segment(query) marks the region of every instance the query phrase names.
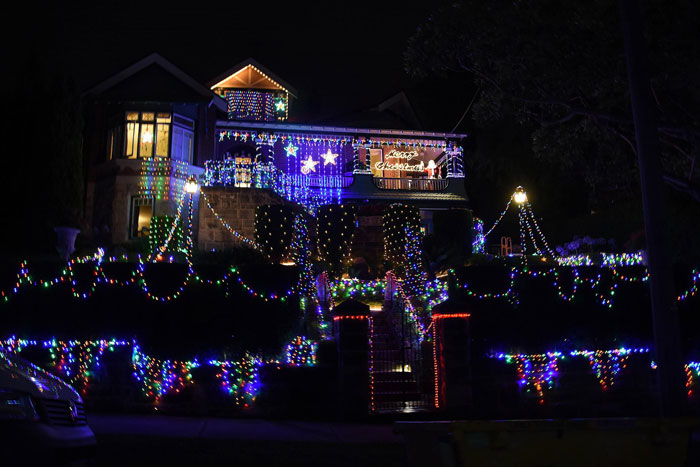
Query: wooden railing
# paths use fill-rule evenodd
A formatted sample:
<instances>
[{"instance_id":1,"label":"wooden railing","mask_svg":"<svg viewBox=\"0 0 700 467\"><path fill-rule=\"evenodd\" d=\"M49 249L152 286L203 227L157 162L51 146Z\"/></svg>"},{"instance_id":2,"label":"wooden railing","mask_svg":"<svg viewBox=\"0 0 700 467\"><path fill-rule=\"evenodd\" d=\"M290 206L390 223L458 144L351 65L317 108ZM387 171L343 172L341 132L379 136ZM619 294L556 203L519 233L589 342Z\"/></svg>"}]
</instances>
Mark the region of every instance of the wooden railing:
<instances>
[{"instance_id":1,"label":"wooden railing","mask_svg":"<svg viewBox=\"0 0 700 467\"><path fill-rule=\"evenodd\" d=\"M421 191L442 191L447 188L449 181L448 179L430 179L408 178L392 178L374 177L374 182L377 187L381 189L392 190Z\"/></svg>"}]
</instances>

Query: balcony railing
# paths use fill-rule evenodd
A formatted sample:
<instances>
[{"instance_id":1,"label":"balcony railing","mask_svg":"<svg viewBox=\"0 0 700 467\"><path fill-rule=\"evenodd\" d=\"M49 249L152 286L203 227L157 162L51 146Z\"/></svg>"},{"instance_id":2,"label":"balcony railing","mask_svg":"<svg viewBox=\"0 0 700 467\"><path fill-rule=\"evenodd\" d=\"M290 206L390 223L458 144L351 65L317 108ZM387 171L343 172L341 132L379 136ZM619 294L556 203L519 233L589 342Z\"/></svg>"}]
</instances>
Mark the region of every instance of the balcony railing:
<instances>
[{"instance_id":1,"label":"balcony railing","mask_svg":"<svg viewBox=\"0 0 700 467\"><path fill-rule=\"evenodd\" d=\"M390 190L421 191L435 192L436 191L442 191L447 188L449 181L448 179L430 179L408 178L392 178L374 177L373 179L376 187L381 189Z\"/></svg>"}]
</instances>

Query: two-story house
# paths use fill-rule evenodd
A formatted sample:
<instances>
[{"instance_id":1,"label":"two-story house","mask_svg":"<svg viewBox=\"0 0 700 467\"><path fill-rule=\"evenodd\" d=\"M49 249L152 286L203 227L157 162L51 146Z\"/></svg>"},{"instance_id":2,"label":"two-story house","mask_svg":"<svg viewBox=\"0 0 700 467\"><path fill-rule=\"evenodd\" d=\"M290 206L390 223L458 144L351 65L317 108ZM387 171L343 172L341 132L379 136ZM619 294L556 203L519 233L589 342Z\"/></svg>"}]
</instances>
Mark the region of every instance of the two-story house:
<instances>
[{"instance_id":1,"label":"two-story house","mask_svg":"<svg viewBox=\"0 0 700 467\"><path fill-rule=\"evenodd\" d=\"M419 206L424 230L430 233L434 211L467 208L461 143L467 135L409 130L346 126L325 126L292 122L288 118L298 91L253 59L240 63L204 86L156 53L151 55L85 92L87 119L85 147L89 171L86 213L96 239L117 244L148 235L152 216L174 215L184 182L192 174L198 177L207 200L196 199L195 242L201 249L224 248L236 243L206 207L213 207L231 228L246 236L253 236L254 209L258 204L294 203L311 209L326 204L357 203L359 226L376 224L384 206L396 202ZM400 112L408 105L405 99L393 98L374 109Z\"/></svg>"}]
</instances>

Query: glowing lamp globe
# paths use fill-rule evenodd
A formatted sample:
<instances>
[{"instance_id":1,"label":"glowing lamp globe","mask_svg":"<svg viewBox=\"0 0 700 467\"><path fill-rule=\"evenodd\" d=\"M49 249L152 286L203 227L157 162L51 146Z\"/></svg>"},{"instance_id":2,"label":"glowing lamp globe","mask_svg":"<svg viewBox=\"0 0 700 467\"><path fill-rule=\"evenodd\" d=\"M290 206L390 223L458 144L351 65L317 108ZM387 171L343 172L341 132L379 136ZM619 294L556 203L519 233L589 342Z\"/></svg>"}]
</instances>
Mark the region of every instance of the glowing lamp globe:
<instances>
[{"instance_id":1,"label":"glowing lamp globe","mask_svg":"<svg viewBox=\"0 0 700 467\"><path fill-rule=\"evenodd\" d=\"M526 193L523 188L519 185L513 195L514 200L517 204L521 204L527 202L527 197Z\"/></svg>"},{"instance_id":2,"label":"glowing lamp globe","mask_svg":"<svg viewBox=\"0 0 700 467\"><path fill-rule=\"evenodd\" d=\"M189 194L194 194L197 192L198 186L196 179L192 175L185 184L185 191Z\"/></svg>"}]
</instances>

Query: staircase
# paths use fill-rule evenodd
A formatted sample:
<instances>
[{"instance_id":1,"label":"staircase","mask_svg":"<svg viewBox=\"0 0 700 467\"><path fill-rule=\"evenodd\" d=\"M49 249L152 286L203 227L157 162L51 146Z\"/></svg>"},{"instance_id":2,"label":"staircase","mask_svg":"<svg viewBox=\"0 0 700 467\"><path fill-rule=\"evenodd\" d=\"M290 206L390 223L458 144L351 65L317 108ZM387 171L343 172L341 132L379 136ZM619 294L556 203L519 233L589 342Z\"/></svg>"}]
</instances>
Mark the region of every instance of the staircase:
<instances>
[{"instance_id":1,"label":"staircase","mask_svg":"<svg viewBox=\"0 0 700 467\"><path fill-rule=\"evenodd\" d=\"M427 386L423 384L421 369L421 352L416 340L411 338L407 325L399 320L392 320L392 311L385 306L382 310L372 311L373 325L372 342L373 356L374 404L376 413L407 413L423 411L430 408L430 396L421 389Z\"/></svg>"}]
</instances>

